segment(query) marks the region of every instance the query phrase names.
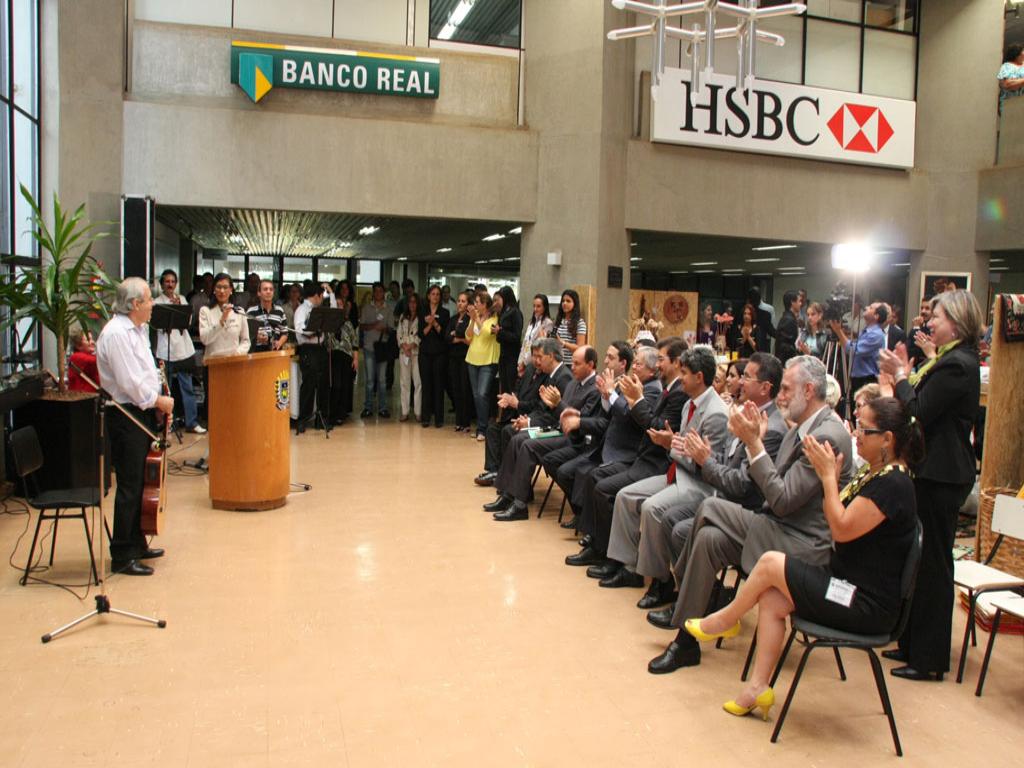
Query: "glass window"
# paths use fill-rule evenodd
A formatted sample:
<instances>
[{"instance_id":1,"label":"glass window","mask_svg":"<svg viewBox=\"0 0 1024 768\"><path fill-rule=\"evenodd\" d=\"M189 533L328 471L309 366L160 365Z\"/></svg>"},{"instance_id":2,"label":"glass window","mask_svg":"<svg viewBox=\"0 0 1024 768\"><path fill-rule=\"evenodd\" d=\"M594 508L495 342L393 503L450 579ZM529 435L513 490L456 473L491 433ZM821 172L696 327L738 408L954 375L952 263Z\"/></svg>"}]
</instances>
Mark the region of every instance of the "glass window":
<instances>
[{"instance_id":1,"label":"glass window","mask_svg":"<svg viewBox=\"0 0 1024 768\"><path fill-rule=\"evenodd\" d=\"M283 34L297 34L324 37L331 37L333 5L332 0L290 0L286 3L279 0L234 0L234 27L239 29L260 30Z\"/></svg>"},{"instance_id":2,"label":"glass window","mask_svg":"<svg viewBox=\"0 0 1024 768\"><path fill-rule=\"evenodd\" d=\"M785 16L765 20L758 25L760 29L780 35L785 39L785 45L780 47L764 42L758 42L756 54L756 77L766 79L800 84L802 75L803 47L803 30L804 18L795 16Z\"/></svg>"},{"instance_id":3,"label":"glass window","mask_svg":"<svg viewBox=\"0 0 1024 768\"><path fill-rule=\"evenodd\" d=\"M914 32L918 4L917 0L867 0L865 7L865 24L870 27L877 27L896 31L909 32Z\"/></svg>"},{"instance_id":4,"label":"glass window","mask_svg":"<svg viewBox=\"0 0 1024 768\"><path fill-rule=\"evenodd\" d=\"M0 56L0 98L8 98L8 82L9 80L7 46L9 37L8 30L8 26L9 22L8 15L9 10L7 2L0 1L0 52L3 52Z\"/></svg>"},{"instance_id":5,"label":"glass window","mask_svg":"<svg viewBox=\"0 0 1024 768\"><path fill-rule=\"evenodd\" d=\"M31 234L31 209L20 193L20 185L24 184L38 201L38 129L36 124L19 112L14 111L14 142L15 146L14 163L14 186L13 190L15 219L14 226L15 255L26 257L33 257L37 255L37 244Z\"/></svg>"},{"instance_id":6,"label":"glass window","mask_svg":"<svg viewBox=\"0 0 1024 768\"><path fill-rule=\"evenodd\" d=\"M365 40L405 46L407 40L408 6L407 0L374 0L371 4L364 0L334 0L334 38L350 40Z\"/></svg>"},{"instance_id":7,"label":"glass window","mask_svg":"<svg viewBox=\"0 0 1024 768\"><path fill-rule=\"evenodd\" d=\"M171 2L164 0L135 0L135 18L142 20L212 26L231 27L232 0L175 0Z\"/></svg>"},{"instance_id":8,"label":"glass window","mask_svg":"<svg viewBox=\"0 0 1024 768\"><path fill-rule=\"evenodd\" d=\"M304 281L313 279L313 267L312 258L306 257L285 257L284 261L282 282L287 283L300 283Z\"/></svg>"},{"instance_id":9,"label":"glass window","mask_svg":"<svg viewBox=\"0 0 1024 768\"><path fill-rule=\"evenodd\" d=\"M278 278L277 271L277 258L273 256L250 256L248 272L258 274L261 279L268 279L276 282Z\"/></svg>"},{"instance_id":10,"label":"glass window","mask_svg":"<svg viewBox=\"0 0 1024 768\"><path fill-rule=\"evenodd\" d=\"M807 0L807 15L857 23L861 23L862 17L862 0Z\"/></svg>"},{"instance_id":11,"label":"glass window","mask_svg":"<svg viewBox=\"0 0 1024 768\"><path fill-rule=\"evenodd\" d=\"M13 9L13 29L14 33L13 50L13 94L15 104L33 116L37 116L37 45L38 37L36 0L14 0Z\"/></svg>"},{"instance_id":12,"label":"glass window","mask_svg":"<svg viewBox=\"0 0 1024 768\"><path fill-rule=\"evenodd\" d=\"M807 19L806 85L857 92L859 88L860 72L860 45L861 27L832 23Z\"/></svg>"},{"instance_id":13,"label":"glass window","mask_svg":"<svg viewBox=\"0 0 1024 768\"><path fill-rule=\"evenodd\" d=\"M862 92L866 93L902 99L913 100L915 93L916 38L911 35L894 34L868 28L865 32L864 51L864 66Z\"/></svg>"},{"instance_id":14,"label":"glass window","mask_svg":"<svg viewBox=\"0 0 1024 768\"><path fill-rule=\"evenodd\" d=\"M9 154L9 106L4 102L0 101L0 254L11 254L11 242L10 232L11 220L11 196L12 192L10 159Z\"/></svg>"},{"instance_id":15,"label":"glass window","mask_svg":"<svg viewBox=\"0 0 1024 768\"><path fill-rule=\"evenodd\" d=\"M380 260L371 260L362 259L357 260L356 283L367 285L380 281L382 273L381 264Z\"/></svg>"},{"instance_id":16,"label":"glass window","mask_svg":"<svg viewBox=\"0 0 1024 768\"><path fill-rule=\"evenodd\" d=\"M521 0L430 0L430 38L440 40L510 48L520 48L521 30Z\"/></svg>"},{"instance_id":17,"label":"glass window","mask_svg":"<svg viewBox=\"0 0 1024 768\"><path fill-rule=\"evenodd\" d=\"M339 280L347 278L348 270L348 260L336 258L319 258L317 262L317 279L321 282L329 282L333 280Z\"/></svg>"}]
</instances>

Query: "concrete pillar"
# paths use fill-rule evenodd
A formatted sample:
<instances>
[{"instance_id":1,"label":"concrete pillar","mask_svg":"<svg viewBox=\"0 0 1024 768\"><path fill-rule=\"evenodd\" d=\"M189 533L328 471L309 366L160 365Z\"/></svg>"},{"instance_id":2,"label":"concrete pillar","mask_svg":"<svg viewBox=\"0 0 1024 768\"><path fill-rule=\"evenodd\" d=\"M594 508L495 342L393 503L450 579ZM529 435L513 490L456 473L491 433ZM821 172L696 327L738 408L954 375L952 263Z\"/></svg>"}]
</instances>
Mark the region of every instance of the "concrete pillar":
<instances>
[{"instance_id":1,"label":"concrete pillar","mask_svg":"<svg viewBox=\"0 0 1024 768\"><path fill-rule=\"evenodd\" d=\"M987 298L989 253L976 250L979 171L991 167L995 159L998 87L995 75L1001 60L1003 32L1003 0L933 0L922 7L919 47L919 70L916 170L927 173L927 244L925 250L913 256L907 308L917 306L922 271L973 272L972 289L983 308Z\"/></svg>"},{"instance_id":2,"label":"concrete pillar","mask_svg":"<svg viewBox=\"0 0 1024 768\"><path fill-rule=\"evenodd\" d=\"M594 285L598 304L590 341L602 346L625 335L629 285L629 236L625 226L626 154L633 100L633 42L608 42L606 32L629 23L629 15L613 9L607 0L524 0L525 87L525 125L539 134L537 216L535 224L524 226L521 253L521 292L526 299L538 292L556 294L572 285ZM623 288L607 288L608 266L623 268ZM550 251L561 251L561 267L548 267L546 255Z\"/></svg>"}]
</instances>

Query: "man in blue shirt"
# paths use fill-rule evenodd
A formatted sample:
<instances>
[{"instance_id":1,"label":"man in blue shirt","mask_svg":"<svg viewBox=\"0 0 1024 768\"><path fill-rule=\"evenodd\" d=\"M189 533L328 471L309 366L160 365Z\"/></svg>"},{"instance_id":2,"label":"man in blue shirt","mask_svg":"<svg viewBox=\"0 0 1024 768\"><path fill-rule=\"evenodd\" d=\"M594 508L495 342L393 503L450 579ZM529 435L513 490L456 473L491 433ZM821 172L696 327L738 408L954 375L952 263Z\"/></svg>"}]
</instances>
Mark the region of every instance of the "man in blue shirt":
<instances>
[{"instance_id":1,"label":"man in blue shirt","mask_svg":"<svg viewBox=\"0 0 1024 768\"><path fill-rule=\"evenodd\" d=\"M851 395L868 383L876 382L879 373L878 362L879 351L886 346L886 338L883 326L888 318L887 308L879 301L866 306L862 314L864 328L855 340L850 340L838 321L832 321L831 327L849 354L851 363L850 373Z\"/></svg>"}]
</instances>

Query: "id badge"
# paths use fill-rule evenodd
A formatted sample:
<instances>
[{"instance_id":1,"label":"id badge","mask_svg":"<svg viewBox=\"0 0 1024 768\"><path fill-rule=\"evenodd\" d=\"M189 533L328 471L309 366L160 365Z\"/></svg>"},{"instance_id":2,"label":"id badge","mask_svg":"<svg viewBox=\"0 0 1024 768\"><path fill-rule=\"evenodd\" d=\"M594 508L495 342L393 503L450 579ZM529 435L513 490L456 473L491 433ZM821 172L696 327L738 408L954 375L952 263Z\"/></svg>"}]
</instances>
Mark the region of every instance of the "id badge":
<instances>
[{"instance_id":1,"label":"id badge","mask_svg":"<svg viewBox=\"0 0 1024 768\"><path fill-rule=\"evenodd\" d=\"M848 608L851 604L856 592L857 587L844 580L832 577L830 581L825 597L829 601Z\"/></svg>"}]
</instances>

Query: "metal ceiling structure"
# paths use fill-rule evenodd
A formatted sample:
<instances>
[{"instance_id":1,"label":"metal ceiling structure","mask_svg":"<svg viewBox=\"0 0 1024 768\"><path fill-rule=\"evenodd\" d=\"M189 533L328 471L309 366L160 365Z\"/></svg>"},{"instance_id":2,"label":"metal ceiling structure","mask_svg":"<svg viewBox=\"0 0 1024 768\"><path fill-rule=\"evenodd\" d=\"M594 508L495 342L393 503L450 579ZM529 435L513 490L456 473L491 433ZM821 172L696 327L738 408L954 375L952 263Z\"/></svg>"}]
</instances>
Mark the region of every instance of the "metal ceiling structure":
<instances>
[{"instance_id":1,"label":"metal ceiling structure","mask_svg":"<svg viewBox=\"0 0 1024 768\"><path fill-rule=\"evenodd\" d=\"M252 255L321 257L466 263L493 263L518 261L520 247L519 227L515 222L468 221L390 217L355 214L157 205L156 216L159 221L206 249ZM501 239L483 240L501 234Z\"/></svg>"},{"instance_id":2,"label":"metal ceiling structure","mask_svg":"<svg viewBox=\"0 0 1024 768\"><path fill-rule=\"evenodd\" d=\"M450 39L457 42L519 48L522 0L473 0L472 8L460 23ZM430 37L436 39L462 0L430 0Z\"/></svg>"}]
</instances>

